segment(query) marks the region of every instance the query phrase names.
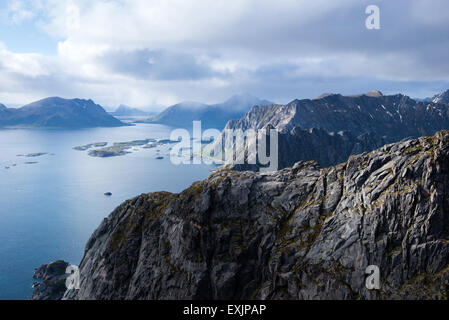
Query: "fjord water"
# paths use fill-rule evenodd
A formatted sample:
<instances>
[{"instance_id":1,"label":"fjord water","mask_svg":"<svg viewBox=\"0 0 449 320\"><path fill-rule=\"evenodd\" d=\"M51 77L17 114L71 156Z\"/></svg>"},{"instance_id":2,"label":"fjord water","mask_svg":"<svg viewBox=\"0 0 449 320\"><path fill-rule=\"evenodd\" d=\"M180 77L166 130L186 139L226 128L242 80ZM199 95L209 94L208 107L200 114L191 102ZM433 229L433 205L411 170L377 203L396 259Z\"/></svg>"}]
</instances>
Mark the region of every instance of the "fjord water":
<instances>
[{"instance_id":1,"label":"fjord water","mask_svg":"<svg viewBox=\"0 0 449 320\"><path fill-rule=\"evenodd\" d=\"M117 206L125 200L144 193L164 190L177 193L188 187L191 183L208 177L211 166L203 165L173 165L168 158L168 146L159 148L164 159L156 160L156 149L143 149L124 156L105 158L96 158L88 156L86 151L75 151L73 147L96 142L120 142L151 138L169 138L171 127L151 124L139 124L135 126L112 128L100 128L73 130L27 129L7 130L0 130L0 299L27 299L31 296L34 268L58 259L62 259L77 265L81 260L86 242L92 233L105 217ZM40 152L49 154L34 158L17 157L17 155L35 153ZM112 192L112 197L103 196L105 192ZM33 164L26 164L26 162L38 162Z\"/></svg>"}]
</instances>

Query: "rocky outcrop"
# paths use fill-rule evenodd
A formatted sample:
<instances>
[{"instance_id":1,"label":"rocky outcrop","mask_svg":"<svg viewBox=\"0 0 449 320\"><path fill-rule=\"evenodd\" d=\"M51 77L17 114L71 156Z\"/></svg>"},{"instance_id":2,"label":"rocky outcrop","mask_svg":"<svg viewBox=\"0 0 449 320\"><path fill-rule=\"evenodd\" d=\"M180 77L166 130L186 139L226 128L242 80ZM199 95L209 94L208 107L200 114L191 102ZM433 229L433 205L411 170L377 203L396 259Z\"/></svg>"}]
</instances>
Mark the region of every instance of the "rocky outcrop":
<instances>
[{"instance_id":1,"label":"rocky outcrop","mask_svg":"<svg viewBox=\"0 0 449 320\"><path fill-rule=\"evenodd\" d=\"M229 121L225 129L232 130L264 129L268 127L272 127L279 131L279 169L288 167L299 161L317 160L321 166L333 165L346 161L350 155L361 153L374 150L386 144L433 134L439 130L449 129L449 109L448 104L432 102L419 102L401 94L389 96L385 96L376 90L363 95L353 96L344 96L337 94L325 94L316 99L295 100L286 105L255 106L242 119ZM238 165L233 168L241 170L258 169L258 166ZM245 152L238 149L238 153Z\"/></svg>"},{"instance_id":2,"label":"rocky outcrop","mask_svg":"<svg viewBox=\"0 0 449 320\"><path fill-rule=\"evenodd\" d=\"M33 278L41 281L33 283L33 292L31 300L61 300L67 288L66 285L66 279L70 275L66 274L66 270L69 265L68 263L61 260L56 261L47 265L43 265L36 269Z\"/></svg>"},{"instance_id":3,"label":"rocky outcrop","mask_svg":"<svg viewBox=\"0 0 449 320\"><path fill-rule=\"evenodd\" d=\"M315 161L297 163L291 168L269 173L239 172L223 169L179 194L161 192L141 195L120 205L98 228L87 243L85 254L80 266L81 290L66 292L64 299L432 299L449 297L449 132L443 131L433 136L387 145L375 151L351 157L347 162L333 167L320 168ZM368 290L365 286L365 270L370 264L380 267L380 290Z\"/></svg>"},{"instance_id":4,"label":"rocky outcrop","mask_svg":"<svg viewBox=\"0 0 449 320\"><path fill-rule=\"evenodd\" d=\"M432 102L437 103L442 103L449 104L449 90L446 91L441 93L437 95L432 98Z\"/></svg>"}]
</instances>

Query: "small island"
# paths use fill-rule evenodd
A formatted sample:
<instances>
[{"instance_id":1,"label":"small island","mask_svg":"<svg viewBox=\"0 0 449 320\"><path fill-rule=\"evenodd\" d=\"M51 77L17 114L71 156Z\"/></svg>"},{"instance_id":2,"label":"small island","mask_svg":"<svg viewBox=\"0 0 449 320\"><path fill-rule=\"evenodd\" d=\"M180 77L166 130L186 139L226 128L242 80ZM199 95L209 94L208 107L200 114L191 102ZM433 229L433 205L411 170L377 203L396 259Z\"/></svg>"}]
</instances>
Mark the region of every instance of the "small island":
<instances>
[{"instance_id":1,"label":"small island","mask_svg":"<svg viewBox=\"0 0 449 320\"><path fill-rule=\"evenodd\" d=\"M26 158L38 157L43 156L49 154L47 153L40 152L38 153L34 153L24 154L20 154L16 156L18 157L28 157Z\"/></svg>"},{"instance_id":2,"label":"small island","mask_svg":"<svg viewBox=\"0 0 449 320\"><path fill-rule=\"evenodd\" d=\"M107 146L108 143L106 142L96 142L98 143L93 143L81 146L74 147L73 149L79 151L85 151L92 148L103 147Z\"/></svg>"},{"instance_id":3,"label":"small island","mask_svg":"<svg viewBox=\"0 0 449 320\"><path fill-rule=\"evenodd\" d=\"M89 151L87 154L93 157L108 157L121 156L130 153L128 150L136 146L142 146L146 145L151 142L154 142L154 139L147 139L143 140L137 140L126 142L122 142L114 143L112 146L94 150Z\"/></svg>"},{"instance_id":4,"label":"small island","mask_svg":"<svg viewBox=\"0 0 449 320\"><path fill-rule=\"evenodd\" d=\"M137 147L141 147L145 149L151 149L160 146L174 143L178 143L180 141L176 141L165 139L158 140L154 139L146 139L142 140L137 140L126 142L116 142L111 146L98 149L90 150L88 153L89 156L96 157L109 157L122 156L131 153L130 149Z\"/></svg>"}]
</instances>

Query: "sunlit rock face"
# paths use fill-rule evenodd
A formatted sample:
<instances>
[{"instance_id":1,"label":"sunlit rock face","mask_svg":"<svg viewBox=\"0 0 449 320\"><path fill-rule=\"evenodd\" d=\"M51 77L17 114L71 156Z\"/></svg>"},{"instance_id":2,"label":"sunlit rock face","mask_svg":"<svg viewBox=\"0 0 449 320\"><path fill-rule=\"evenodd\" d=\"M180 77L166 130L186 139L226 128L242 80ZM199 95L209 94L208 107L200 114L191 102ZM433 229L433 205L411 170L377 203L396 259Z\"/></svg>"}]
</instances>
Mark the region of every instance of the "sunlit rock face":
<instances>
[{"instance_id":1,"label":"sunlit rock face","mask_svg":"<svg viewBox=\"0 0 449 320\"><path fill-rule=\"evenodd\" d=\"M348 156L374 150L386 144L433 134L440 130L449 129L449 106L434 99L434 102L418 102L404 95L385 96L375 90L364 95L352 96L344 96L337 94L325 94L316 99L295 100L286 105L256 106L241 119L228 121L226 129L233 130L263 129L269 127L276 128L279 132L279 149L278 156L280 169L292 166L299 161L316 160L322 166L334 165L347 161ZM235 165L234 170L258 170L257 166ZM245 152L237 147L239 153Z\"/></svg>"}]
</instances>

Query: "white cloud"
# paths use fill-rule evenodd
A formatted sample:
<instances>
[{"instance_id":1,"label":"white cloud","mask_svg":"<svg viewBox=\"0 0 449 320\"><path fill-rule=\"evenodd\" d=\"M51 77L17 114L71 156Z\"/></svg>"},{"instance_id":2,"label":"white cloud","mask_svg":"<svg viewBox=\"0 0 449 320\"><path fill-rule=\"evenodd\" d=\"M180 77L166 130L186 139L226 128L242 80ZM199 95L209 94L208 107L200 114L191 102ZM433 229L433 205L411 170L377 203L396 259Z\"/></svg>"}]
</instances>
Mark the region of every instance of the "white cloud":
<instances>
[{"instance_id":1,"label":"white cloud","mask_svg":"<svg viewBox=\"0 0 449 320\"><path fill-rule=\"evenodd\" d=\"M106 105L116 105L122 103L139 106L161 105L182 100L219 100L237 91L253 90L269 99L296 97L304 93L298 88L305 82L326 79L316 90L329 91L341 88L341 79L372 79L371 84L394 81L406 83L424 81L449 81L449 68L444 58L449 52L447 34L448 20L441 17L449 7L448 1L434 0L436 7L426 6L419 0L377 1L381 9L382 29L378 31L367 31L364 27L365 7L373 1L357 0L288 0L275 2L271 0L154 0L150 1L138 0L11 0L9 4L11 22L17 23L30 21L59 41L56 56L45 56L38 54L16 54L0 48L0 68L6 72L3 78L20 79L29 87L23 87L24 97L29 97L29 93L88 97ZM7 87L0 99L6 99ZM338 84L331 88L324 88L331 83Z\"/></svg>"},{"instance_id":2,"label":"white cloud","mask_svg":"<svg viewBox=\"0 0 449 320\"><path fill-rule=\"evenodd\" d=\"M3 44L0 44L0 69L3 73L7 73L21 75L28 77L37 78L35 77L49 75L49 71L44 61L47 60L42 55L32 53L24 54L13 53L7 50Z\"/></svg>"}]
</instances>

